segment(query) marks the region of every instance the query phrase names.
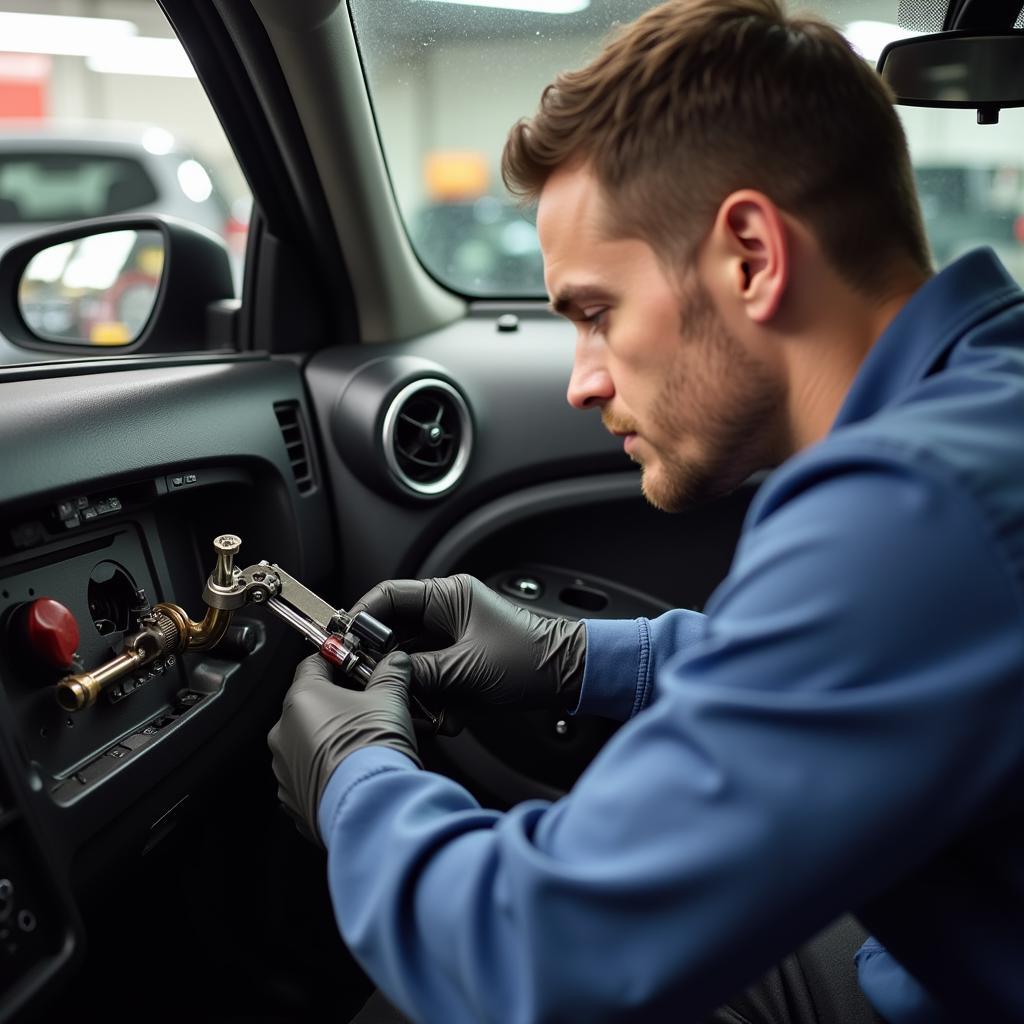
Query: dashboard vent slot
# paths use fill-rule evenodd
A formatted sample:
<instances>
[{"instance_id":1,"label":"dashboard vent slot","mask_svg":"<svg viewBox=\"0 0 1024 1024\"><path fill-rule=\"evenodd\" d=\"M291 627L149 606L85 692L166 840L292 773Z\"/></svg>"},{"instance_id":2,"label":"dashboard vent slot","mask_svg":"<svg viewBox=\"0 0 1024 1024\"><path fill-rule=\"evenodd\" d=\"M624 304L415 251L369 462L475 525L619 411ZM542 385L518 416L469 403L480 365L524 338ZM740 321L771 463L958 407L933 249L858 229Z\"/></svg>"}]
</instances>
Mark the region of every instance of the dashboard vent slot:
<instances>
[{"instance_id":1,"label":"dashboard vent slot","mask_svg":"<svg viewBox=\"0 0 1024 1024\"><path fill-rule=\"evenodd\" d=\"M384 417L383 440L385 459L392 474L402 487L421 497L437 497L451 490L463 476L469 457L472 441L472 426L468 408L460 393L445 381L429 378L415 381L402 388L391 402Z\"/></svg>"},{"instance_id":2,"label":"dashboard vent slot","mask_svg":"<svg viewBox=\"0 0 1024 1024\"><path fill-rule=\"evenodd\" d=\"M312 493L316 487L306 434L297 401L275 403L274 410L285 444L289 461L299 493L305 495Z\"/></svg>"}]
</instances>

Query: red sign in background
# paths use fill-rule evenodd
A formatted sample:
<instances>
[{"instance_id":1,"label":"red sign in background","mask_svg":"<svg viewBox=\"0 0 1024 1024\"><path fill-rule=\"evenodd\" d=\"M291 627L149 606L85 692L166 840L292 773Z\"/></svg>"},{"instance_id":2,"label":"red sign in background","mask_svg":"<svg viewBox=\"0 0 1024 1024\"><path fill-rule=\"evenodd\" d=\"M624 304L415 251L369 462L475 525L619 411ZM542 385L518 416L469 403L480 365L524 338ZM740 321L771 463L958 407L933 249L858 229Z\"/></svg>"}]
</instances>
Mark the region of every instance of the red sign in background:
<instances>
[{"instance_id":1,"label":"red sign in background","mask_svg":"<svg viewBox=\"0 0 1024 1024\"><path fill-rule=\"evenodd\" d=\"M0 119L42 119L48 115L48 86L51 69L51 58L45 55L22 53L0 53Z\"/></svg>"}]
</instances>

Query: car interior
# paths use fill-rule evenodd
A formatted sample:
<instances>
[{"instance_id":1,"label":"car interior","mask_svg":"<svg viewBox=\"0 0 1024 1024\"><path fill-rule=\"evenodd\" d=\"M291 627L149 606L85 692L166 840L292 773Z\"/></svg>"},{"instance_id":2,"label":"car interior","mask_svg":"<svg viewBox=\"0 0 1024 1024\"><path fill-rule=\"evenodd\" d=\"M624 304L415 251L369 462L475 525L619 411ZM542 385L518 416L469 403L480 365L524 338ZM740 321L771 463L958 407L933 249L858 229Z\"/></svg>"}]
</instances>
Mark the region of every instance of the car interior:
<instances>
[{"instance_id":1,"label":"car interior","mask_svg":"<svg viewBox=\"0 0 1024 1024\"><path fill-rule=\"evenodd\" d=\"M469 6L445 0L159 0L231 145L254 201L239 295L223 240L175 216L132 212L49 227L14 243L0 259L0 1021L129 1014L153 1020L351 1020L374 988L341 941L330 909L322 849L304 839L279 804L266 741L297 663L328 633L338 633L358 658L387 642L345 611L379 580L470 573L524 608L577 618L654 616L672 607L701 608L726 573L757 477L723 499L671 517L641 498L638 471L593 413L582 415L564 401L574 344L572 327L553 316L523 262L531 228L529 210L518 216L509 251L432 261L409 237L416 110L385 120L418 92L419 51L438 43L489 66L537 41L554 70L581 62L605 33L652 5L642 0L575 1L583 28L556 33L557 4ZM970 71L1001 38L1020 42L1021 2L840 0L804 5L843 25L889 25L889 35L866 60L890 43L890 79L923 164L939 164L972 142L984 167L1019 160L1024 82L1018 53L997 92L979 98ZM617 726L609 721L543 711L501 715L421 707L417 729L425 767L457 778L487 807L564 794ZM915 37L948 32L977 46L964 58L963 89L926 97L898 57ZM550 70L545 63L528 92L477 100L497 147L514 118L529 115ZM431 230L443 236L444 201L466 212L459 160L430 198ZM1008 202L997 230L1009 264L1024 247L1013 231L1024 210ZM444 89L468 91L454 71Z\"/></svg>"}]
</instances>

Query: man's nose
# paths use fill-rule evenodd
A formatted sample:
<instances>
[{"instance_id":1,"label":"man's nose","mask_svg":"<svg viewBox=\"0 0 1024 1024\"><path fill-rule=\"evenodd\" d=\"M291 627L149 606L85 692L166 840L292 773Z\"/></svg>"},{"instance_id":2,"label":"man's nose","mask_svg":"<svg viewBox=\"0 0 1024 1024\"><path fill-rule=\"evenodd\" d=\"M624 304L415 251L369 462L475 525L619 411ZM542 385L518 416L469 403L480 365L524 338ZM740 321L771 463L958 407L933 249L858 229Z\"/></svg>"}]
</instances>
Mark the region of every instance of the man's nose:
<instances>
[{"instance_id":1,"label":"man's nose","mask_svg":"<svg viewBox=\"0 0 1024 1024\"><path fill-rule=\"evenodd\" d=\"M574 364L567 391L567 400L573 408L584 409L602 405L614 396L614 388L612 379L596 346L584 339L577 343Z\"/></svg>"}]
</instances>

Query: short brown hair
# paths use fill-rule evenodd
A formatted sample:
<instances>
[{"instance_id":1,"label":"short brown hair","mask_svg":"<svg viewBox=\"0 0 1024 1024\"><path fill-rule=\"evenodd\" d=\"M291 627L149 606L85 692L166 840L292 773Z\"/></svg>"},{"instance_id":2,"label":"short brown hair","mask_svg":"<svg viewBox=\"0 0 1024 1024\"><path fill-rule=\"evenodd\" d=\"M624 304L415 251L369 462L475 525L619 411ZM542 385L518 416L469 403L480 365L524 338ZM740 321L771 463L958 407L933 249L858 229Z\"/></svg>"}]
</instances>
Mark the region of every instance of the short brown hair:
<instances>
[{"instance_id":1,"label":"short brown hair","mask_svg":"<svg viewBox=\"0 0 1024 1024\"><path fill-rule=\"evenodd\" d=\"M833 267L854 286L869 294L884 292L894 261L908 260L927 273L930 263L905 137L886 86L834 27L814 17L788 18L778 0L668 0L625 27L588 66L561 74L544 90L537 115L514 125L503 152L502 173L508 189L526 199L536 199L553 170L578 160L589 163L605 193L612 236L642 238L670 263L691 259L723 199L738 188L755 188L810 226Z\"/></svg>"}]
</instances>

